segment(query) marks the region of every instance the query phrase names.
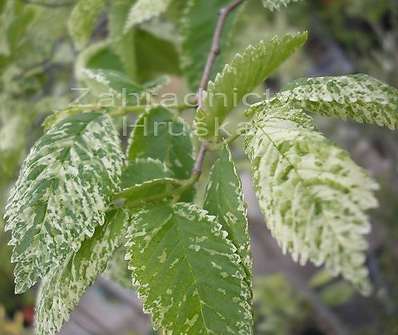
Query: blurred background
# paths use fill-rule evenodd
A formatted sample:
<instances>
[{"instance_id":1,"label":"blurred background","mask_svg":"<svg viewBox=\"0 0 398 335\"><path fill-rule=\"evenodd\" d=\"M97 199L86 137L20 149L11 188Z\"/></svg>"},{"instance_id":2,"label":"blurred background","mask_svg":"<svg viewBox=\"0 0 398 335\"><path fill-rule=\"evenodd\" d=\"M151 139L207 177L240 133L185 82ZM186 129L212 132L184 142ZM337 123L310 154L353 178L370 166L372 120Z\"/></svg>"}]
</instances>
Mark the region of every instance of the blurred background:
<instances>
[{"instance_id":1,"label":"blurred background","mask_svg":"<svg viewBox=\"0 0 398 335\"><path fill-rule=\"evenodd\" d=\"M289 256L284 256L266 229L253 192L247 164L238 144L234 148L234 155L238 162L248 205L255 271L254 295L256 334L299 335L332 334L398 334L398 133L383 129L323 118L318 118L317 125L335 142L350 151L354 160L367 169L382 185L378 195L380 207L371 213L373 229L369 238L370 244L367 261L374 290L372 296L366 298L356 293L348 283L330 276L319 267L294 265ZM53 111L66 107L77 95L70 89L77 86L74 73L77 61L89 64L108 64L110 68L119 66L117 57L109 51L103 42L108 36L108 20L106 12L99 20L90 46L80 54L74 47L68 35L66 21L75 1L25 0L0 0L0 211L1 217L9 188L17 176L20 165L30 147L42 133L42 121ZM260 0L248 0L239 11L229 47L223 51L230 56L250 43L282 33L309 30L310 38L305 48L291 59L265 83L261 90L276 91L289 81L304 76L338 75L363 72L398 87L398 0L306 0L295 3L280 12L270 13L263 8ZM104 277L99 279L86 294L61 333L63 335L140 335L153 334L149 318L143 312L133 290L119 285ZM12 266L10 262L10 248L6 245L9 237L1 228L0 239L0 335L18 335L33 334L35 290L20 296L14 296ZM167 67L171 79L164 92L188 93L186 86L179 76L178 55L174 49L167 54L156 54L156 45L167 42L178 48L178 39L166 20L175 15L172 7L165 16L142 27L142 48L155 46L152 53L153 59L138 59L138 67L145 67L147 62L161 64L154 72L160 72L161 65ZM241 121L241 113L234 113L233 121ZM191 118L192 110L184 116Z\"/></svg>"}]
</instances>

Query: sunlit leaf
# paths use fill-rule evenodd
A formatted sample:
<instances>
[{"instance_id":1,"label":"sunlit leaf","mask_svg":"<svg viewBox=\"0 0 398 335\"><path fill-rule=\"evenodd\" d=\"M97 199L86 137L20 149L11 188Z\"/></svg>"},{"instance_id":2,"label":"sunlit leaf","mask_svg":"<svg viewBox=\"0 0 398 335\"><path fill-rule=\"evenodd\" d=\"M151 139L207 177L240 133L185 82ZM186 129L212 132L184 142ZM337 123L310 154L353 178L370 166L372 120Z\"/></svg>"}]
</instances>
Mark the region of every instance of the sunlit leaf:
<instances>
[{"instance_id":1,"label":"sunlit leaf","mask_svg":"<svg viewBox=\"0 0 398 335\"><path fill-rule=\"evenodd\" d=\"M368 246L366 236L370 230L370 224L365 211L378 205L373 193L378 187L377 183L370 179L363 169L356 165L345 151L335 146L314 129L311 118L300 109L292 109L288 106L274 108L258 105L257 115L248 128L246 138L246 151L249 157L260 206L266 217L266 223L284 252L290 252L294 260L304 264L309 260L318 265L324 264L327 269L335 275L340 275L350 281L364 293L369 293L368 271L365 265L365 252Z\"/></svg>"}]
</instances>

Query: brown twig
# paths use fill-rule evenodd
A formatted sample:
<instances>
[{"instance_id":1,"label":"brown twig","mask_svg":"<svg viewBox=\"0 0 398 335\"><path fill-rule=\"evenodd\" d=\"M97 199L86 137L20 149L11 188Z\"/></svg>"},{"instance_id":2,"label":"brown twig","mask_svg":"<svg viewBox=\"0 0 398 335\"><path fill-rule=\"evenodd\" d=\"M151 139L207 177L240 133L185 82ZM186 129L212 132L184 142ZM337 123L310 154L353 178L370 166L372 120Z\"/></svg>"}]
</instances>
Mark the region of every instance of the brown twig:
<instances>
[{"instance_id":1,"label":"brown twig","mask_svg":"<svg viewBox=\"0 0 398 335\"><path fill-rule=\"evenodd\" d=\"M207 88L210 77L211 71L214 65L215 61L217 57L220 53L221 47L221 37L225 26L226 20L231 12L232 12L245 0L235 0L228 5L222 8L219 12L219 16L213 36L212 44L202 76L199 87L197 95L198 103L198 109L201 109L203 105L203 93ZM208 142L203 142L197 155L192 174L193 178L198 178L201 174L203 166L205 156L207 152L208 148Z\"/></svg>"}]
</instances>

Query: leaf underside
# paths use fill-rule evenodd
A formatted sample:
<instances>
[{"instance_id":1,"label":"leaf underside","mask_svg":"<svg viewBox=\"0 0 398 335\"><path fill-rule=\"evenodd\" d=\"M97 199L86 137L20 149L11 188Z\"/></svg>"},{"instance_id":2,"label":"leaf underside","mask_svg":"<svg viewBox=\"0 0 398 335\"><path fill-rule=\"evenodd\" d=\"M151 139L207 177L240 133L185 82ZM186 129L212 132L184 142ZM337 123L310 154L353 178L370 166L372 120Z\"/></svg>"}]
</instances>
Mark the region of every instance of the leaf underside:
<instances>
[{"instance_id":1,"label":"leaf underside","mask_svg":"<svg viewBox=\"0 0 398 335\"><path fill-rule=\"evenodd\" d=\"M51 268L60 264L80 248L81 243L84 239L93 235L96 227L104 223L106 209L114 191L117 189L121 173L123 155L121 151L117 132L110 118L104 114L91 112L77 115L67 118L48 131L32 148L22 167L20 175L10 195L5 215L7 222L6 229L12 232L10 244L14 246L12 260L16 264L15 269L16 291L20 293L28 289L49 272Z\"/></svg>"},{"instance_id":2,"label":"leaf underside","mask_svg":"<svg viewBox=\"0 0 398 335\"><path fill-rule=\"evenodd\" d=\"M295 260L303 264L309 259L317 265L323 264L335 275L341 275L353 283L365 294L370 292L370 285L367 278L368 272L364 265L367 246L366 234L371 230L365 211L378 205L373 193L378 187L376 183L368 177L366 173L352 161L345 151L333 145L319 133L314 130L311 118L300 110L292 109L288 106L277 108L267 108L263 106L257 106L257 116L252 122L246 136L246 151L250 160L259 203L266 217L267 225L284 251L290 252Z\"/></svg>"},{"instance_id":3,"label":"leaf underside","mask_svg":"<svg viewBox=\"0 0 398 335\"><path fill-rule=\"evenodd\" d=\"M282 104L288 104L295 108L301 108L309 112L325 116L337 117L341 119L352 119L358 122L363 123L374 124L394 129L398 128L398 90L376 79L364 74L357 74L355 75L332 77L319 77L303 79L291 83L271 100L271 104L275 105Z\"/></svg>"},{"instance_id":4,"label":"leaf underside","mask_svg":"<svg viewBox=\"0 0 398 335\"><path fill-rule=\"evenodd\" d=\"M196 126L207 130L203 137L209 138L217 136L218 127L224 120L230 111L241 101L245 94L249 93L254 89L262 82L298 48L304 44L307 38L307 32L294 35L288 34L281 38L276 37L269 41L262 41L253 46L249 46L241 54L237 54L230 63L225 66L222 72L217 75L214 82L210 81L207 90L204 95L204 100L202 109L196 114L195 122Z\"/></svg>"},{"instance_id":5,"label":"leaf underside","mask_svg":"<svg viewBox=\"0 0 398 335\"><path fill-rule=\"evenodd\" d=\"M133 283L144 303L144 309L152 315L154 326L163 329L166 333L185 334L252 334L252 316L249 304L250 290L245 280L245 274L234 246L226 237L227 233L223 231L221 225L205 212L194 205L179 203L175 205L161 204L157 206L145 208L133 215L131 231L128 236L130 242L126 245L129 262L133 277Z\"/></svg>"}]
</instances>

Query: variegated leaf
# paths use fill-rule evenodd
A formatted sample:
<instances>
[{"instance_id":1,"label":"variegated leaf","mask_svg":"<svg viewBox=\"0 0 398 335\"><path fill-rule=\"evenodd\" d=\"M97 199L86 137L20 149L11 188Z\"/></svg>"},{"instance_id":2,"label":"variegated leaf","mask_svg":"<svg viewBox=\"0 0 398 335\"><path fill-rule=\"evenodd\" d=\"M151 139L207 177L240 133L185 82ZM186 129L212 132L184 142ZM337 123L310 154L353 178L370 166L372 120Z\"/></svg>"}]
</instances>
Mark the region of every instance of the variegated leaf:
<instances>
[{"instance_id":1,"label":"variegated leaf","mask_svg":"<svg viewBox=\"0 0 398 335\"><path fill-rule=\"evenodd\" d=\"M92 34L99 15L103 9L105 4L105 0L79 0L73 9L71 15L69 19L68 24L69 31L73 39L78 47L83 47L89 40Z\"/></svg>"},{"instance_id":2,"label":"variegated leaf","mask_svg":"<svg viewBox=\"0 0 398 335\"><path fill-rule=\"evenodd\" d=\"M131 8L129 12L127 20L125 26L125 33L129 30L134 26L141 23L158 16L164 12L167 8L171 1L172 0L138 0Z\"/></svg>"},{"instance_id":3,"label":"variegated leaf","mask_svg":"<svg viewBox=\"0 0 398 335\"><path fill-rule=\"evenodd\" d=\"M237 54L233 59L231 63L226 65L223 71L217 75L214 81L209 82L208 88L204 95L202 109L198 110L195 120L196 128L199 136L206 138L212 138L218 135L218 128L222 123L230 111L241 101L245 94L249 93L254 89L263 81L297 49L304 44L307 38L307 32L294 35L287 34L283 38L276 37L269 41L262 41L253 46L249 46L241 54Z\"/></svg>"},{"instance_id":4,"label":"variegated leaf","mask_svg":"<svg viewBox=\"0 0 398 335\"><path fill-rule=\"evenodd\" d=\"M120 245L123 240L128 221L128 215L126 211L120 209L108 212L106 216L105 224L96 228L94 235L83 242L79 250L74 254L70 255L67 262L62 266L54 268L45 278L39 292L36 313L36 335L56 335L65 321L69 319L69 315L77 305L80 299L85 292L102 272L104 272L114 252Z\"/></svg>"},{"instance_id":5,"label":"variegated leaf","mask_svg":"<svg viewBox=\"0 0 398 335\"><path fill-rule=\"evenodd\" d=\"M301 1L299 0L262 0L264 7L272 11L277 10L278 10L282 7L286 7L287 6L291 3Z\"/></svg>"},{"instance_id":6,"label":"variegated leaf","mask_svg":"<svg viewBox=\"0 0 398 335\"><path fill-rule=\"evenodd\" d=\"M374 124L392 129L398 128L398 90L376 79L364 74L335 77L321 77L302 79L289 84L286 88L274 97L271 101L272 105L289 103L294 108L301 108L309 112L319 114L325 116L331 116L343 119L352 119L358 122L365 123Z\"/></svg>"},{"instance_id":7,"label":"variegated leaf","mask_svg":"<svg viewBox=\"0 0 398 335\"><path fill-rule=\"evenodd\" d=\"M52 268L61 264L74 252L78 251L83 240L93 235L96 227L104 223L106 209L114 191L118 188L122 167L123 154L120 149L118 134L109 117L101 113L92 112L76 115L63 120L45 134L32 148L22 167L20 175L10 195L5 215L7 222L6 229L12 231L12 238L10 244L14 246L12 261L17 263L15 269L16 291L20 293L32 286Z\"/></svg>"},{"instance_id":8,"label":"variegated leaf","mask_svg":"<svg viewBox=\"0 0 398 335\"><path fill-rule=\"evenodd\" d=\"M222 226L224 230L228 233L228 237L237 249L246 273L246 279L249 285L251 285L252 277L252 263L250 249L250 241L246 209L243 197L240 179L231 156L231 153L227 145L221 151L218 158L211 169L205 196L204 207L210 215L215 215L218 221Z\"/></svg>"},{"instance_id":9,"label":"variegated leaf","mask_svg":"<svg viewBox=\"0 0 398 335\"><path fill-rule=\"evenodd\" d=\"M154 325L167 333L182 334L252 334L252 316L250 306L247 302L250 296L250 289L245 280L245 274L234 245L226 238L227 234L215 219L194 205L179 203L175 205L165 204L144 208L133 215L131 230L128 236L128 257L133 276L133 283L137 288L139 295L143 301L145 310L151 313Z\"/></svg>"},{"instance_id":10,"label":"variegated leaf","mask_svg":"<svg viewBox=\"0 0 398 335\"><path fill-rule=\"evenodd\" d=\"M365 252L367 248L366 234L370 232L370 225L365 211L378 205L373 193L379 187L365 172L353 162L345 151L333 145L314 129L311 118L301 110L291 109L289 105L278 108L267 108L261 105L256 107L258 115L252 122L246 136L246 151L250 159L259 202L266 217L267 225L284 251L290 252L295 260L303 264L309 259L317 265L323 264L335 275L341 275L355 285L364 293L369 293L368 271L365 266Z\"/></svg>"}]
</instances>

